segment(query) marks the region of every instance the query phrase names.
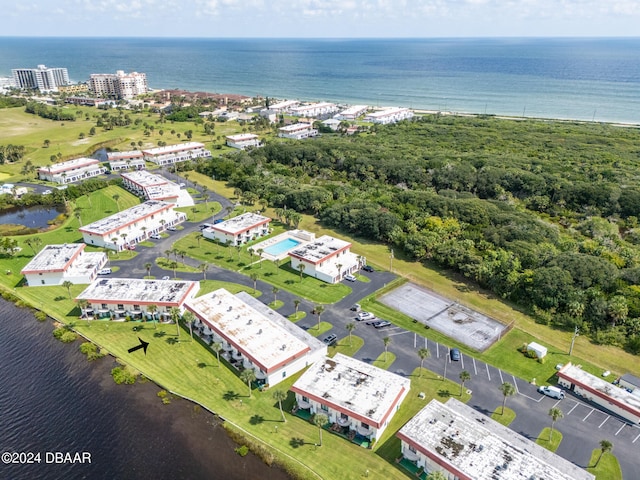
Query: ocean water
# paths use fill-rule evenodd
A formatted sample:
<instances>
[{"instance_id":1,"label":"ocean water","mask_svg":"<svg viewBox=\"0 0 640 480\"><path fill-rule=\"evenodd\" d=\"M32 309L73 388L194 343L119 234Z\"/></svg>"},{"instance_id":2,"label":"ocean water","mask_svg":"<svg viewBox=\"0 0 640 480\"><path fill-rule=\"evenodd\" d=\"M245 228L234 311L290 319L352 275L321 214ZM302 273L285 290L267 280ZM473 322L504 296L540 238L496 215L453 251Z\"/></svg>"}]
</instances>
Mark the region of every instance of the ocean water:
<instances>
[{"instance_id":1,"label":"ocean water","mask_svg":"<svg viewBox=\"0 0 640 480\"><path fill-rule=\"evenodd\" d=\"M404 106L419 109L594 121L640 123L640 38L573 39L569 38L539 39L257 39L95 38L20 38L0 37L0 75L9 76L13 67L34 67L38 64L68 68L72 81L86 81L91 73L113 72L117 70L145 72L151 88L170 88L307 100L321 100L378 106Z\"/></svg>"}]
</instances>

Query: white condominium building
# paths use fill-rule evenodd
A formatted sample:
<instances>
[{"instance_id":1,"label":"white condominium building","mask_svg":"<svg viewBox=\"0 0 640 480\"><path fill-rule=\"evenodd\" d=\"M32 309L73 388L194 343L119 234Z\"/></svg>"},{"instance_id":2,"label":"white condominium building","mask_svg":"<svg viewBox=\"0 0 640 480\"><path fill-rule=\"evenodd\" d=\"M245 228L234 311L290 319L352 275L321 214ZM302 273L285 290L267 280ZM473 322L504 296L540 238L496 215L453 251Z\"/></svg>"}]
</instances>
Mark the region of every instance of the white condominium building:
<instances>
[{"instance_id":1,"label":"white condominium building","mask_svg":"<svg viewBox=\"0 0 640 480\"><path fill-rule=\"evenodd\" d=\"M291 267L294 271L300 269L300 264L304 267L302 271L305 274L319 279L328 283L336 283L342 280L345 275L358 270L363 262L363 258L358 256L350 251L351 243L326 235L324 235L307 244L288 253L291 258Z\"/></svg>"},{"instance_id":2,"label":"white condominium building","mask_svg":"<svg viewBox=\"0 0 640 480\"><path fill-rule=\"evenodd\" d=\"M136 72L126 73L119 69L115 74L91 74L89 84L92 91L96 95L119 99L129 99L148 92L148 88L146 74Z\"/></svg>"},{"instance_id":3,"label":"white condominium building","mask_svg":"<svg viewBox=\"0 0 640 480\"><path fill-rule=\"evenodd\" d=\"M34 69L12 69L14 83L17 88L30 89L37 89L44 92L49 91L57 91L59 86L67 85L70 83L67 68L48 68L44 65L39 65Z\"/></svg>"},{"instance_id":4,"label":"white condominium building","mask_svg":"<svg viewBox=\"0 0 640 480\"><path fill-rule=\"evenodd\" d=\"M57 163L47 167L42 167L38 169L38 175L41 180L45 180L61 184L73 183L85 179L105 173L108 170L101 164L99 160L90 158L79 158L68 161Z\"/></svg>"},{"instance_id":5,"label":"white condominium building","mask_svg":"<svg viewBox=\"0 0 640 480\"><path fill-rule=\"evenodd\" d=\"M313 125L306 123L296 123L279 128L278 136L282 138L287 138L300 140L301 139L312 137L317 135L318 131L311 126Z\"/></svg>"},{"instance_id":6,"label":"white condominium building","mask_svg":"<svg viewBox=\"0 0 640 480\"><path fill-rule=\"evenodd\" d=\"M407 108L393 107L370 113L365 117L365 121L368 121L379 124L389 124L398 122L402 120L413 118L413 111Z\"/></svg>"},{"instance_id":7,"label":"white condominium building","mask_svg":"<svg viewBox=\"0 0 640 480\"><path fill-rule=\"evenodd\" d=\"M354 105L342 111L334 117L338 120L354 120L363 115L368 111L368 105Z\"/></svg>"},{"instance_id":8,"label":"white condominium building","mask_svg":"<svg viewBox=\"0 0 640 480\"><path fill-rule=\"evenodd\" d=\"M205 149L205 144L197 142L188 142L186 143L153 148L143 150L145 160L161 165L169 165L199 158L211 157L211 152Z\"/></svg>"},{"instance_id":9,"label":"white condominium building","mask_svg":"<svg viewBox=\"0 0 640 480\"><path fill-rule=\"evenodd\" d=\"M335 112L339 109L334 103L320 102L322 103L317 103L293 107L289 109L292 115L306 117L315 117L330 114Z\"/></svg>"},{"instance_id":10,"label":"white condominium building","mask_svg":"<svg viewBox=\"0 0 640 480\"><path fill-rule=\"evenodd\" d=\"M161 200L172 203L178 203L178 198L180 194L180 187L176 184L159 175L153 174L146 170L136 170L138 171L125 172L121 173L124 187L136 195L142 197L147 200Z\"/></svg>"},{"instance_id":11,"label":"white condominium building","mask_svg":"<svg viewBox=\"0 0 640 480\"><path fill-rule=\"evenodd\" d=\"M146 166L143 153L137 149L132 151L112 152L107 153L107 159L109 163L109 167L111 171L126 170L132 169L135 170L143 170Z\"/></svg>"},{"instance_id":12,"label":"white condominium building","mask_svg":"<svg viewBox=\"0 0 640 480\"><path fill-rule=\"evenodd\" d=\"M203 236L212 240L216 239L223 244L237 246L251 241L268 234L269 230L270 218L254 213L248 212L212 226L203 230Z\"/></svg>"},{"instance_id":13,"label":"white condominium building","mask_svg":"<svg viewBox=\"0 0 640 480\"><path fill-rule=\"evenodd\" d=\"M60 285L65 281L69 281L75 284L91 283L96 277L98 271L107 263L107 255L103 252L84 252L86 244L65 244L61 245L47 245L22 269L21 274L25 276L29 286Z\"/></svg>"},{"instance_id":14,"label":"white condominium building","mask_svg":"<svg viewBox=\"0 0 640 480\"><path fill-rule=\"evenodd\" d=\"M110 249L118 251L128 248L146 239L153 234L158 234L164 231L169 227L180 223L186 220L186 214L173 210L174 204L161 201L150 200L85 226L79 229L83 236L83 240L86 244Z\"/></svg>"},{"instance_id":15,"label":"white condominium building","mask_svg":"<svg viewBox=\"0 0 640 480\"><path fill-rule=\"evenodd\" d=\"M227 146L238 149L243 150L249 147L257 147L260 145L260 141L258 135L245 133L245 134L230 135L226 137L226 142Z\"/></svg>"}]
</instances>

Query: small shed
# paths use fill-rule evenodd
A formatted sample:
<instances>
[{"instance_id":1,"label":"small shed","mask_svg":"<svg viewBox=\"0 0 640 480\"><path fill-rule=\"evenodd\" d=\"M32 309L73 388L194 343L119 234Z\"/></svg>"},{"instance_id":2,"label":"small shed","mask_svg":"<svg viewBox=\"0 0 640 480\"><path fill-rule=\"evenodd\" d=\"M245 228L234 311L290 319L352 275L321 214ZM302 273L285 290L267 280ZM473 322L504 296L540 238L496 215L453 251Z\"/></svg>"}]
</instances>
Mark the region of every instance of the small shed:
<instances>
[{"instance_id":1,"label":"small shed","mask_svg":"<svg viewBox=\"0 0 640 480\"><path fill-rule=\"evenodd\" d=\"M547 348L535 342L532 342L527 345L527 352L534 352L537 358L542 358L546 356L547 352Z\"/></svg>"}]
</instances>

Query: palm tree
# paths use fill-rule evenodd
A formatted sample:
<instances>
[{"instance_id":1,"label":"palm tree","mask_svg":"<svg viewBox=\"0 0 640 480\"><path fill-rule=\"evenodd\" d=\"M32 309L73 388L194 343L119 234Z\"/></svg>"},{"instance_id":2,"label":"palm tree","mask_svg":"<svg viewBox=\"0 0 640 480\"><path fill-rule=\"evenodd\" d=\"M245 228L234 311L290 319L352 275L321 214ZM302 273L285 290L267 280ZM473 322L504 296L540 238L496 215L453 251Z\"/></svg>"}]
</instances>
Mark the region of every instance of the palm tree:
<instances>
[{"instance_id":1,"label":"palm tree","mask_svg":"<svg viewBox=\"0 0 640 480\"><path fill-rule=\"evenodd\" d=\"M118 194L114 194L112 197L112 199L116 202L117 206L118 212L120 211L119 202L120 195Z\"/></svg>"},{"instance_id":2,"label":"palm tree","mask_svg":"<svg viewBox=\"0 0 640 480\"><path fill-rule=\"evenodd\" d=\"M277 401L279 406L280 411L282 416L282 421L286 423L286 419L283 412L282 405L282 401L286 400L287 396L287 392L283 390L273 390L272 395L273 399Z\"/></svg>"},{"instance_id":3,"label":"palm tree","mask_svg":"<svg viewBox=\"0 0 640 480\"><path fill-rule=\"evenodd\" d=\"M461 396L464 389L464 386L465 382L471 379L470 373L468 371L464 370L459 374L460 383L461 385L460 396Z\"/></svg>"},{"instance_id":4,"label":"palm tree","mask_svg":"<svg viewBox=\"0 0 640 480\"><path fill-rule=\"evenodd\" d=\"M66 288L68 290L68 294L70 300L71 298L71 294L70 289L73 285L73 283L67 280L65 280L62 284L62 286Z\"/></svg>"},{"instance_id":5,"label":"palm tree","mask_svg":"<svg viewBox=\"0 0 640 480\"><path fill-rule=\"evenodd\" d=\"M253 369L249 368L242 371L240 375L240 378L242 381L247 383L249 390L249 397L251 397L251 382L255 381L256 377L255 373Z\"/></svg>"},{"instance_id":6,"label":"palm tree","mask_svg":"<svg viewBox=\"0 0 640 480\"><path fill-rule=\"evenodd\" d=\"M319 429L319 446L322 446L322 429L328 422L328 416L322 413L318 413L314 415L313 422Z\"/></svg>"},{"instance_id":7,"label":"palm tree","mask_svg":"<svg viewBox=\"0 0 640 480\"><path fill-rule=\"evenodd\" d=\"M89 302L85 299L82 299L78 300L78 307L80 308L81 312L81 318L85 316L85 311L88 307L89 306Z\"/></svg>"},{"instance_id":8,"label":"palm tree","mask_svg":"<svg viewBox=\"0 0 640 480\"><path fill-rule=\"evenodd\" d=\"M385 363L387 362L387 358L388 346L391 342L391 338L387 336L383 338L383 342L385 350L385 354L384 359Z\"/></svg>"},{"instance_id":9,"label":"palm tree","mask_svg":"<svg viewBox=\"0 0 640 480\"><path fill-rule=\"evenodd\" d=\"M262 268L262 256L263 250L264 249L260 248L258 250L257 248L257 253L260 259L260 268Z\"/></svg>"},{"instance_id":10,"label":"palm tree","mask_svg":"<svg viewBox=\"0 0 640 480\"><path fill-rule=\"evenodd\" d=\"M182 318L183 322L187 324L189 327L190 332L191 340L193 340L193 322L195 318L194 314L190 311L186 310L182 316Z\"/></svg>"},{"instance_id":11,"label":"palm tree","mask_svg":"<svg viewBox=\"0 0 640 480\"><path fill-rule=\"evenodd\" d=\"M203 274L203 279L206 280L206 273L209 267L209 264L207 263L202 263L204 264L200 264L198 268Z\"/></svg>"},{"instance_id":12,"label":"palm tree","mask_svg":"<svg viewBox=\"0 0 640 480\"><path fill-rule=\"evenodd\" d=\"M81 215L81 210L80 208L76 208L74 211L74 215L78 220L81 228L83 225Z\"/></svg>"},{"instance_id":13,"label":"palm tree","mask_svg":"<svg viewBox=\"0 0 640 480\"><path fill-rule=\"evenodd\" d=\"M320 330L320 321L321 315L324 311L325 310L323 306L321 305L317 305L314 309L315 312L317 316L318 322L318 330Z\"/></svg>"},{"instance_id":14,"label":"palm tree","mask_svg":"<svg viewBox=\"0 0 640 480\"><path fill-rule=\"evenodd\" d=\"M218 342L214 342L211 346L214 351L215 352L217 357L218 367L220 367L220 352L222 349L222 344Z\"/></svg>"},{"instance_id":15,"label":"palm tree","mask_svg":"<svg viewBox=\"0 0 640 480\"><path fill-rule=\"evenodd\" d=\"M150 313L154 324L154 329L157 329L155 314L157 312L158 308L158 306L154 304L151 304L147 306L147 312Z\"/></svg>"},{"instance_id":16,"label":"palm tree","mask_svg":"<svg viewBox=\"0 0 640 480\"><path fill-rule=\"evenodd\" d=\"M554 425L556 421L563 418L564 416L563 412L558 408L554 407L549 410L548 414L552 419L551 429L550 431L549 438L549 442L551 442Z\"/></svg>"},{"instance_id":17,"label":"palm tree","mask_svg":"<svg viewBox=\"0 0 640 480\"><path fill-rule=\"evenodd\" d=\"M499 388L503 395L503 398L502 411L501 415L504 414L504 410L506 403L507 397L511 396L515 394L515 389L514 385L508 382L503 382Z\"/></svg>"},{"instance_id":18,"label":"palm tree","mask_svg":"<svg viewBox=\"0 0 640 480\"><path fill-rule=\"evenodd\" d=\"M253 282L253 286L254 294L256 291L257 281L259 277L258 273L254 272L253 271L250 275L250 277Z\"/></svg>"},{"instance_id":19,"label":"palm tree","mask_svg":"<svg viewBox=\"0 0 640 480\"><path fill-rule=\"evenodd\" d=\"M178 265L179 264L175 261L171 261L169 265L169 269L170 267L173 271L174 275L174 280L176 277L176 272Z\"/></svg>"},{"instance_id":20,"label":"palm tree","mask_svg":"<svg viewBox=\"0 0 640 480\"><path fill-rule=\"evenodd\" d=\"M177 307L172 307L170 310L170 316L172 321L176 324L177 332L177 336L180 337L180 328L179 324L180 316L180 311Z\"/></svg>"},{"instance_id":21,"label":"palm tree","mask_svg":"<svg viewBox=\"0 0 640 480\"><path fill-rule=\"evenodd\" d=\"M611 441L604 439L606 440L601 440L599 443L601 451L597 461L594 467L597 467L604 453L606 453L612 451L613 447L613 443Z\"/></svg>"},{"instance_id":22,"label":"palm tree","mask_svg":"<svg viewBox=\"0 0 640 480\"><path fill-rule=\"evenodd\" d=\"M294 303L295 311L295 315L297 316L299 308L299 306L302 300L296 299L292 302Z\"/></svg>"},{"instance_id":23,"label":"palm tree","mask_svg":"<svg viewBox=\"0 0 640 480\"><path fill-rule=\"evenodd\" d=\"M273 288L272 286L272 292L274 295L274 305L277 301L277 293L279 292L279 288L274 286Z\"/></svg>"},{"instance_id":24,"label":"palm tree","mask_svg":"<svg viewBox=\"0 0 640 480\"><path fill-rule=\"evenodd\" d=\"M144 264L144 266L147 272L147 276L150 276L150 271L153 265L149 262L148 262Z\"/></svg>"},{"instance_id":25,"label":"palm tree","mask_svg":"<svg viewBox=\"0 0 640 480\"><path fill-rule=\"evenodd\" d=\"M303 273L306 267L305 264L301 263L299 263L297 267L300 273L300 281L302 281L302 279Z\"/></svg>"},{"instance_id":26,"label":"palm tree","mask_svg":"<svg viewBox=\"0 0 640 480\"><path fill-rule=\"evenodd\" d=\"M350 322L346 324L345 327L349 334L349 342L350 348L352 345L352 333L356 328L356 327L355 323L351 322Z\"/></svg>"},{"instance_id":27,"label":"palm tree","mask_svg":"<svg viewBox=\"0 0 640 480\"><path fill-rule=\"evenodd\" d=\"M420 377L422 376L423 364L425 359L430 357L430 351L426 348L423 347L418 350L418 355L420 359Z\"/></svg>"},{"instance_id":28,"label":"palm tree","mask_svg":"<svg viewBox=\"0 0 640 480\"><path fill-rule=\"evenodd\" d=\"M203 233L202 235L201 233L196 235L196 239L198 244L198 248L200 248L200 242L203 237L204 239Z\"/></svg>"}]
</instances>

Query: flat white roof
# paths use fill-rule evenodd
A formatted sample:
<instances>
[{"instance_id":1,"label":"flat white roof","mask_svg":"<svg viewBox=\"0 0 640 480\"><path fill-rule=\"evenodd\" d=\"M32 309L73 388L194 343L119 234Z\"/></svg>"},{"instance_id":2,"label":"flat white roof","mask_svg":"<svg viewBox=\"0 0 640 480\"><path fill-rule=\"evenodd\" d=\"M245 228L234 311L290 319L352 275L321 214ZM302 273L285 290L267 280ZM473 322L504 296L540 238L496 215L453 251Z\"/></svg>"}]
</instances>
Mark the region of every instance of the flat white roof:
<instances>
[{"instance_id":1,"label":"flat white roof","mask_svg":"<svg viewBox=\"0 0 640 480\"><path fill-rule=\"evenodd\" d=\"M191 290L199 288L199 282L189 281L157 280L114 278L100 278L95 281L80 294L76 299L84 299L96 303L104 302L109 303L136 304L155 304L159 306L178 306L182 304Z\"/></svg>"},{"instance_id":2,"label":"flat white roof","mask_svg":"<svg viewBox=\"0 0 640 480\"><path fill-rule=\"evenodd\" d=\"M266 315L246 302L247 298L234 295L224 289L220 289L205 295L191 299L184 305L190 310L204 323L226 340L248 358L263 371L269 373L280 368L312 349L308 341L303 341L299 335L294 335L290 329L283 328L282 323L274 321L275 315Z\"/></svg>"},{"instance_id":3,"label":"flat white roof","mask_svg":"<svg viewBox=\"0 0 640 480\"><path fill-rule=\"evenodd\" d=\"M293 112L302 112L315 109L322 108L336 107L337 106L333 103L325 102L318 102L320 103L315 103L311 104L303 105L291 108L292 113Z\"/></svg>"},{"instance_id":4,"label":"flat white roof","mask_svg":"<svg viewBox=\"0 0 640 480\"><path fill-rule=\"evenodd\" d=\"M43 167L39 168L39 172L54 174L62 173L68 171L87 167L97 165L100 163L97 159L87 158L81 157L83 158L78 158L67 161L54 164L49 167Z\"/></svg>"},{"instance_id":5,"label":"flat white roof","mask_svg":"<svg viewBox=\"0 0 640 480\"><path fill-rule=\"evenodd\" d=\"M355 106L351 106L344 110L339 113L342 115L354 115L359 114L367 110L369 106L365 105L353 105Z\"/></svg>"},{"instance_id":6,"label":"flat white roof","mask_svg":"<svg viewBox=\"0 0 640 480\"><path fill-rule=\"evenodd\" d=\"M107 152L107 157L108 161L117 161L123 159L129 159L138 158L142 159L143 155L142 151L136 150L131 151L113 152Z\"/></svg>"},{"instance_id":7,"label":"flat white roof","mask_svg":"<svg viewBox=\"0 0 640 480\"><path fill-rule=\"evenodd\" d=\"M394 115L399 113L408 112L409 110L408 108L398 107L390 107L380 111L374 112L368 114L367 117L372 117L377 118Z\"/></svg>"},{"instance_id":8,"label":"flat white roof","mask_svg":"<svg viewBox=\"0 0 640 480\"><path fill-rule=\"evenodd\" d=\"M75 257L80 254L86 245L82 244L71 243L70 244L47 245L20 271L23 275L27 273L61 272L65 270Z\"/></svg>"},{"instance_id":9,"label":"flat white roof","mask_svg":"<svg viewBox=\"0 0 640 480\"><path fill-rule=\"evenodd\" d=\"M315 363L292 386L293 391L311 398L324 404L377 427L381 426L400 397L410 390L410 380L395 374L339 353L332 358L328 357Z\"/></svg>"},{"instance_id":10,"label":"flat white roof","mask_svg":"<svg viewBox=\"0 0 640 480\"><path fill-rule=\"evenodd\" d=\"M121 176L139 185L144 188L154 186L164 185L168 184L168 180L161 176L151 173L146 170L136 170L138 171L126 172L121 173Z\"/></svg>"},{"instance_id":11,"label":"flat white roof","mask_svg":"<svg viewBox=\"0 0 640 480\"><path fill-rule=\"evenodd\" d=\"M336 252L351 246L351 243L328 235L324 235L304 245L303 247L292 250L289 254L301 260L316 264L321 262L332 255Z\"/></svg>"},{"instance_id":12,"label":"flat white roof","mask_svg":"<svg viewBox=\"0 0 640 480\"><path fill-rule=\"evenodd\" d=\"M99 235L104 235L110 232L115 231L127 225L153 214L167 209L173 205L170 203L154 200L150 200L134 206L115 214L87 225L79 229L79 231Z\"/></svg>"},{"instance_id":13,"label":"flat white roof","mask_svg":"<svg viewBox=\"0 0 640 480\"><path fill-rule=\"evenodd\" d=\"M286 100L284 101L270 105L269 109L279 109L288 108L299 104L300 102L296 100Z\"/></svg>"},{"instance_id":14,"label":"flat white roof","mask_svg":"<svg viewBox=\"0 0 640 480\"><path fill-rule=\"evenodd\" d=\"M257 137L259 136L255 134L245 133L246 134L228 135L226 138L234 142L251 140L259 138Z\"/></svg>"},{"instance_id":15,"label":"flat white roof","mask_svg":"<svg viewBox=\"0 0 640 480\"><path fill-rule=\"evenodd\" d=\"M559 378L567 377L596 391L600 392L600 394L608 397L615 403L626 410L630 411L640 417L640 397L601 378L585 371L578 366L568 363L558 371Z\"/></svg>"},{"instance_id":16,"label":"flat white roof","mask_svg":"<svg viewBox=\"0 0 640 480\"><path fill-rule=\"evenodd\" d=\"M581 468L540 446L452 397L445 405L434 399L400 429L397 436L431 458L436 458L446 465L450 465L475 480L592 480L596 477Z\"/></svg>"},{"instance_id":17,"label":"flat white roof","mask_svg":"<svg viewBox=\"0 0 640 480\"><path fill-rule=\"evenodd\" d=\"M229 234L237 234L271 221L272 220L268 217L249 212L235 217L210 227L213 230Z\"/></svg>"},{"instance_id":18,"label":"flat white roof","mask_svg":"<svg viewBox=\"0 0 640 480\"><path fill-rule=\"evenodd\" d=\"M98 265L103 266L107 260L107 255L103 252L85 252L76 263L66 270L66 275L69 277L85 276L90 274Z\"/></svg>"},{"instance_id":19,"label":"flat white roof","mask_svg":"<svg viewBox=\"0 0 640 480\"><path fill-rule=\"evenodd\" d=\"M143 154L154 156L185 151L193 149L199 149L204 148L204 144L197 142L188 142L184 143L166 146L162 147L156 147L148 149L143 150Z\"/></svg>"},{"instance_id":20,"label":"flat white roof","mask_svg":"<svg viewBox=\"0 0 640 480\"><path fill-rule=\"evenodd\" d=\"M312 127L312 125L308 123L304 123L300 123L292 124L284 126L279 128L279 131L287 133L295 132L305 130L310 130Z\"/></svg>"}]
</instances>

